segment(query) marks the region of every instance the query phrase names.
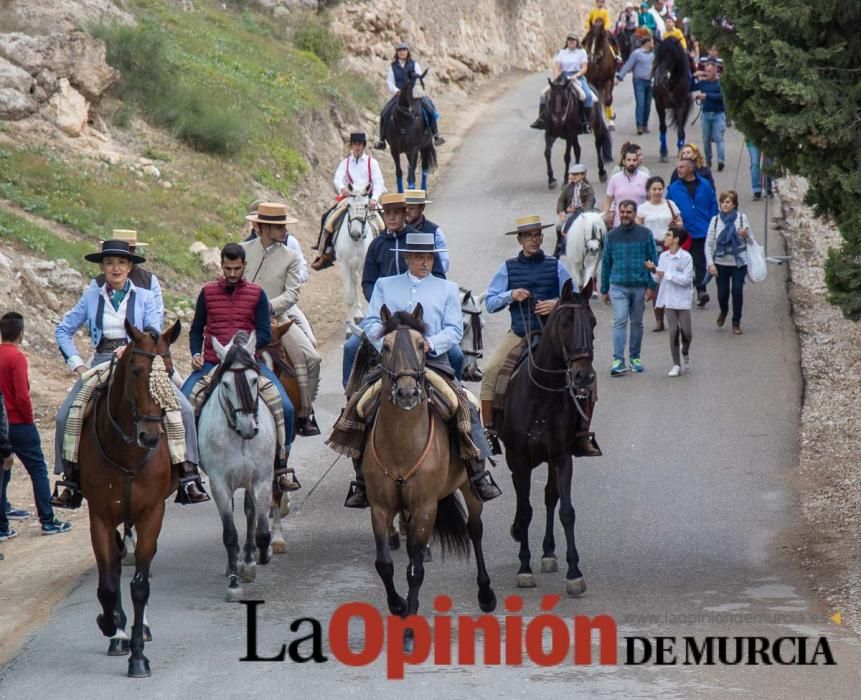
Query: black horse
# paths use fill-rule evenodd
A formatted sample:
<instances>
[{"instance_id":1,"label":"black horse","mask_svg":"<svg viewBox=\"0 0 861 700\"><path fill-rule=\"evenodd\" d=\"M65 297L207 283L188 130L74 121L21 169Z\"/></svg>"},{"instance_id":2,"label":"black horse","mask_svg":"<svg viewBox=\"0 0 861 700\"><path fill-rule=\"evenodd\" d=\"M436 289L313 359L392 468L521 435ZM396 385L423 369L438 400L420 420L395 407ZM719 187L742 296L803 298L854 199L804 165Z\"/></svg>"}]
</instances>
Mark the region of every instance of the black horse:
<instances>
[{"instance_id":1,"label":"black horse","mask_svg":"<svg viewBox=\"0 0 861 700\"><path fill-rule=\"evenodd\" d=\"M659 120L660 138L660 162L667 162L668 158L666 110L671 110L670 124L677 127L677 150L681 149L685 142L685 127L691 106L690 81L691 77L690 60L687 53L678 40L669 38L660 43L655 51L652 73L653 83L653 95Z\"/></svg>"},{"instance_id":2,"label":"black horse","mask_svg":"<svg viewBox=\"0 0 861 700\"><path fill-rule=\"evenodd\" d=\"M400 157L403 152L408 157L408 173L407 184L410 189L415 189L417 163L420 154L422 171L421 188L427 190L428 173L436 168L437 158L431 131L425 122L422 107L422 99L413 95L416 81L424 88L423 80L427 73L427 69L420 75L415 75L399 93L396 104L384 126L383 132L385 141L389 144L396 169L397 191L403 193L403 174Z\"/></svg>"},{"instance_id":3,"label":"black horse","mask_svg":"<svg viewBox=\"0 0 861 700\"><path fill-rule=\"evenodd\" d=\"M576 455L576 440L584 436L592 409L592 388L596 377L592 362L595 318L585 297L574 291L569 280L564 286L557 307L548 319L538 346L513 376L506 393L504 414L495 422L500 428L498 434L505 447L505 455L516 493L517 507L511 535L520 545L517 587L535 587L536 583L531 569L528 530L531 521L530 488L532 470L543 462L548 462L548 477L545 489L546 521L541 572L556 572L558 568L553 531L556 503L561 499L560 518L565 534L567 563L566 590L569 596L578 596L586 590L574 538L575 511L572 501L572 455Z\"/></svg>"},{"instance_id":4,"label":"black horse","mask_svg":"<svg viewBox=\"0 0 861 700\"><path fill-rule=\"evenodd\" d=\"M548 79L550 90L544 105L543 119L545 126L545 155L549 188L554 188L557 184L551 164L552 148L557 138L564 138L566 143L564 159L566 174L570 165L572 145L574 150L575 162L580 163L581 150L578 138L583 126L583 120L579 98L563 73L554 80ZM607 178L605 164L613 161L610 133L604 121L598 101L594 100L589 118L589 122L595 141L600 181L604 182Z\"/></svg>"}]
</instances>

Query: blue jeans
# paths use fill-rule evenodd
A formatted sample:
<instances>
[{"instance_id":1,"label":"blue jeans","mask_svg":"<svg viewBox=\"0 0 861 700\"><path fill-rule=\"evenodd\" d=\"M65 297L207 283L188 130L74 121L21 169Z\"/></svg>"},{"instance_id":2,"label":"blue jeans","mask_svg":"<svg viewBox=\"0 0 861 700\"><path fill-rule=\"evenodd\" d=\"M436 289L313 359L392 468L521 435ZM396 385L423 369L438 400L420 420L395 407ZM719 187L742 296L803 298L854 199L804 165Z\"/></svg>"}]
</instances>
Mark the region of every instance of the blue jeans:
<instances>
[{"instance_id":1,"label":"blue jeans","mask_svg":"<svg viewBox=\"0 0 861 700\"><path fill-rule=\"evenodd\" d=\"M267 367L263 362L258 361L258 367L261 374L272 382L278 390L282 401L286 434L285 445L289 447L294 439L293 431L295 419L294 407L285 389L272 370ZM191 373L182 386L182 393L189 399L195 385L218 364L210 362L205 362L202 368Z\"/></svg>"},{"instance_id":2,"label":"blue jeans","mask_svg":"<svg viewBox=\"0 0 861 700\"><path fill-rule=\"evenodd\" d=\"M47 466L45 461L38 430L34 424L9 424L9 438L15 455L25 467L30 477L32 483L35 503L39 519L42 524L54 521L54 513L50 503L51 492L48 477ZM7 487L11 477L11 470L3 474L0 502L5 506ZM9 526L5 508L0 508L0 530L8 530Z\"/></svg>"},{"instance_id":3,"label":"blue jeans","mask_svg":"<svg viewBox=\"0 0 861 700\"><path fill-rule=\"evenodd\" d=\"M706 161L706 166L711 167L712 163L712 150L711 143L714 142L716 146L718 163L725 163L725 158L724 135L726 127L726 112L707 112L703 111L701 116L702 128L702 138Z\"/></svg>"},{"instance_id":4,"label":"blue jeans","mask_svg":"<svg viewBox=\"0 0 861 700\"><path fill-rule=\"evenodd\" d=\"M591 108L593 104L592 93L585 76L581 76L577 79L584 92L586 96L583 102L584 107Z\"/></svg>"},{"instance_id":5,"label":"blue jeans","mask_svg":"<svg viewBox=\"0 0 861 700\"><path fill-rule=\"evenodd\" d=\"M743 290L748 266L738 266L716 265L717 273L718 304L721 312L724 316L728 315L730 294L732 298L732 326L740 326L743 304Z\"/></svg>"},{"instance_id":6,"label":"blue jeans","mask_svg":"<svg viewBox=\"0 0 861 700\"><path fill-rule=\"evenodd\" d=\"M625 361L625 349L628 321L630 323L629 359L638 359L640 355L643 332L643 317L645 306L645 287L625 287L611 284L609 292L614 317L613 328L613 340L614 360Z\"/></svg>"},{"instance_id":7,"label":"blue jeans","mask_svg":"<svg viewBox=\"0 0 861 700\"><path fill-rule=\"evenodd\" d=\"M652 97L652 84L650 79L639 79L633 78L633 85L635 100L635 112L636 124L638 128L647 128L649 120Z\"/></svg>"},{"instance_id":8,"label":"blue jeans","mask_svg":"<svg viewBox=\"0 0 861 700\"><path fill-rule=\"evenodd\" d=\"M750 171L752 191L755 194L762 192L762 176L761 172L760 161L763 160L763 164L767 170L772 164L769 158L762 159L760 149L751 143L747 143L747 148L750 159ZM772 192L772 178L766 175L766 189L769 194Z\"/></svg>"},{"instance_id":9,"label":"blue jeans","mask_svg":"<svg viewBox=\"0 0 861 700\"><path fill-rule=\"evenodd\" d=\"M342 374L342 382L345 389L347 387L355 358L361 346L361 339L353 334L345 343L343 347ZM456 379L460 380L462 376L463 367L465 359L462 349L458 346L454 346L447 353L448 360L455 372Z\"/></svg>"}]
</instances>

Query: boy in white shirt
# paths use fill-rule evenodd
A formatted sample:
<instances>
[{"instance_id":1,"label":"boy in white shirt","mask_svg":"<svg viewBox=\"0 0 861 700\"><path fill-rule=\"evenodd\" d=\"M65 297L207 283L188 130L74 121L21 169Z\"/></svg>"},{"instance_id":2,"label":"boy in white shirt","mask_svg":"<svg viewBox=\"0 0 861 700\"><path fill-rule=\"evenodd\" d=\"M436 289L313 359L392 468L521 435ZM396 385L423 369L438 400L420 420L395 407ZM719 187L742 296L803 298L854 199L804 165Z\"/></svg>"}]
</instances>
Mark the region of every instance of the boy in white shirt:
<instances>
[{"instance_id":1,"label":"boy in white shirt","mask_svg":"<svg viewBox=\"0 0 861 700\"><path fill-rule=\"evenodd\" d=\"M655 304L656 308L664 308L669 332L670 346L673 365L667 376L676 377L682 374L682 365L686 370L690 370L690 358L689 354L692 337L691 312L693 285L693 261L691 255L681 248L688 237L687 231L679 226L671 226L665 235L664 242L665 251L661 253L657 267L650 260L645 263L653 278L660 286ZM681 340L681 358L679 346Z\"/></svg>"}]
</instances>

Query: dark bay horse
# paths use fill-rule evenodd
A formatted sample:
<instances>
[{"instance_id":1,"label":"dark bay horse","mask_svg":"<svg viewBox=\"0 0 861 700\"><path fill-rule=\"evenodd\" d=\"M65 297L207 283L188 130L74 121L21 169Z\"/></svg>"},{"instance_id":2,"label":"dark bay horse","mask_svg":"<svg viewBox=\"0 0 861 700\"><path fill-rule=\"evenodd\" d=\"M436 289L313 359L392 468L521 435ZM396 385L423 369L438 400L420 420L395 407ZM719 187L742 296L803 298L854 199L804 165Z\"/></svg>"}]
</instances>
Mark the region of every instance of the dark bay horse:
<instances>
[{"instance_id":1,"label":"dark bay horse","mask_svg":"<svg viewBox=\"0 0 861 700\"><path fill-rule=\"evenodd\" d=\"M567 174L570 163L572 145L574 152L575 162L580 163L581 150L578 138L581 130L582 120L579 98L563 73L554 80L548 79L550 90L544 106L545 140L545 156L549 187L554 188L557 182L554 176L551 160L553 146L557 138L564 138L566 144L564 157L565 171ZM596 102L591 110L590 123L595 142L600 181L604 182L607 178L605 163L612 163L612 146L609 132L604 122L599 105Z\"/></svg>"},{"instance_id":2,"label":"dark bay horse","mask_svg":"<svg viewBox=\"0 0 861 700\"><path fill-rule=\"evenodd\" d=\"M670 38L661 42L655 50L655 54L652 71L654 100L659 120L660 140L660 162L667 162L668 158L666 111L670 109L670 124L676 126L677 134L677 150L681 149L685 142L685 127L691 106L690 81L691 77L690 60L685 50L675 38Z\"/></svg>"},{"instance_id":3,"label":"dark bay horse","mask_svg":"<svg viewBox=\"0 0 861 700\"><path fill-rule=\"evenodd\" d=\"M124 655L130 646L128 676L150 677L149 661L144 655L144 616L149 597L149 573L165 511L164 501L176 487L162 421L166 408L174 408L175 399L169 377L173 369L169 346L179 337L181 326L179 320L161 336L154 330L140 331L126 321L126 331L131 341L113 366L106 390L96 394L90 414L83 421L79 455L82 492L88 500L91 538L99 576L97 594L103 610L96 621L104 636L113 637L125 629L126 616L122 608L120 585L121 573L121 543L117 527L123 524L127 540L132 526L136 529L135 572L130 585L134 614L130 643L112 640L109 655Z\"/></svg>"},{"instance_id":4,"label":"dark bay horse","mask_svg":"<svg viewBox=\"0 0 861 700\"><path fill-rule=\"evenodd\" d=\"M404 617L417 614L419 606L419 591L423 581L425 551L432 534L436 534L444 553L466 554L471 540L477 563L479 608L487 614L496 608L496 597L491 587L482 549L482 503L470 489L464 464L453 449L448 426L429 406L425 360L425 328L422 322L422 307L419 303L412 314L405 312L390 313L385 305L380 312L383 321L382 380L379 408L362 457L362 461L376 547L376 569L384 584L390 614ZM393 579L394 568L390 553L391 529L394 515L407 512L408 594L406 601L397 592ZM414 642L412 629L407 626L403 635L404 648L411 650ZM455 494L459 489L466 504L466 514Z\"/></svg>"},{"instance_id":5,"label":"dark bay horse","mask_svg":"<svg viewBox=\"0 0 861 700\"><path fill-rule=\"evenodd\" d=\"M426 190L429 173L436 168L437 158L431 130L425 123L420 96L414 95L416 81L424 88L423 80L427 73L428 68L420 75L414 76L399 93L396 106L385 124L383 133L386 141L389 145L396 168L396 177L398 192L404 192L400 154L407 154L408 164L407 187L414 190L416 183L416 170L419 154L421 158L421 188Z\"/></svg>"},{"instance_id":6,"label":"dark bay horse","mask_svg":"<svg viewBox=\"0 0 861 700\"><path fill-rule=\"evenodd\" d=\"M505 455L516 493L517 508L510 535L520 544L517 587L535 587L536 583L531 567L528 531L532 516L530 489L532 470L545 461L548 465L548 477L545 489L546 522L541 569L542 573L558 571L553 530L556 503L561 500L559 517L565 533L567 562L566 589L568 596L578 596L586 590L586 584L580 568L574 533L575 511L572 501L573 454L576 439L583 434L586 415L591 413L590 397L595 374L592 363L594 318L586 297L573 291L571 280L565 283L557 306L548 319L538 346L525 361L508 386L498 434L505 447Z\"/></svg>"},{"instance_id":7,"label":"dark bay horse","mask_svg":"<svg viewBox=\"0 0 861 700\"><path fill-rule=\"evenodd\" d=\"M614 131L614 124L615 114L612 108L613 98L613 91L617 69L617 64L611 50L610 35L600 22L593 24L583 41L581 46L590 47L588 55L588 66L586 76L588 82L597 88L600 102L604 107L604 115L608 123L608 128Z\"/></svg>"}]
</instances>

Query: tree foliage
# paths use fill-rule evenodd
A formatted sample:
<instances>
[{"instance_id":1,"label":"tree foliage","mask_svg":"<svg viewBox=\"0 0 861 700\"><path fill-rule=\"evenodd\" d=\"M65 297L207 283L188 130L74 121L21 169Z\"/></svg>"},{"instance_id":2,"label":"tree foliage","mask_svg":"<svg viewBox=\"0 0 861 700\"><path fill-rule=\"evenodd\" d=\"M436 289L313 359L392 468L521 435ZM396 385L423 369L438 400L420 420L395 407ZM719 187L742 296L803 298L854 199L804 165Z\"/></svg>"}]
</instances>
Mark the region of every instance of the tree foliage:
<instances>
[{"instance_id":1,"label":"tree foliage","mask_svg":"<svg viewBox=\"0 0 861 700\"><path fill-rule=\"evenodd\" d=\"M693 19L693 33L703 41L704 46L717 45L726 63L722 82L730 113L743 132L781 166L808 179L810 187L807 198L819 214L833 217L845 242L840 250L831 250L825 272L831 300L852 320L861 320L861 123L861 2L840 0L688 0L681 3L683 13Z\"/></svg>"}]
</instances>

